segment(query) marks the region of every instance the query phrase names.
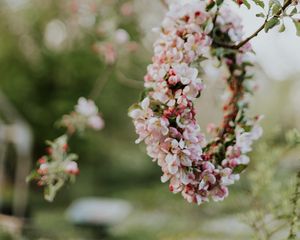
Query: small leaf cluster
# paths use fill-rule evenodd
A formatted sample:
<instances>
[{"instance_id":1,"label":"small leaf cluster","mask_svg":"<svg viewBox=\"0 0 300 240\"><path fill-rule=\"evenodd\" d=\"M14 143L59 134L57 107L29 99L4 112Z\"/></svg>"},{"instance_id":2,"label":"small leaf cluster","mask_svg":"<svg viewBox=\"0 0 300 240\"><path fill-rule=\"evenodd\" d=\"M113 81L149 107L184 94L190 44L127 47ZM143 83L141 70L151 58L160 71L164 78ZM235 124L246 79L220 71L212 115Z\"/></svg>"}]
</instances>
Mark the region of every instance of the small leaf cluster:
<instances>
[{"instance_id":1,"label":"small leaf cluster","mask_svg":"<svg viewBox=\"0 0 300 240\"><path fill-rule=\"evenodd\" d=\"M281 26L278 29L279 32L284 32L286 29L285 22L288 18L293 22L296 30L296 34L300 37L300 15L299 8L297 8L298 1L286 0L282 2L278 0L269 0L268 4L261 0L242 0L242 3L239 5L243 5L250 9L252 5L258 6L262 11L256 14L256 17L264 19L264 27L265 33L277 26Z\"/></svg>"}]
</instances>

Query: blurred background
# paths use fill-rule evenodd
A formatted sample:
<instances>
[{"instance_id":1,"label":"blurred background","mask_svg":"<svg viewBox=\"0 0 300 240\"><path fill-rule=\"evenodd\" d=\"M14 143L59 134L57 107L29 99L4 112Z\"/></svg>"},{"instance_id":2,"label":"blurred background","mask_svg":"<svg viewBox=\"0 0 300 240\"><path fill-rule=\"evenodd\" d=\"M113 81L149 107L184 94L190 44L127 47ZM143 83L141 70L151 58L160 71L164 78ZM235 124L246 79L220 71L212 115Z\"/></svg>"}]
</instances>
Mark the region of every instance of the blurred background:
<instances>
[{"instance_id":1,"label":"blurred background","mask_svg":"<svg viewBox=\"0 0 300 240\"><path fill-rule=\"evenodd\" d=\"M292 213L296 207L293 203L297 173L300 169L300 149L296 145L297 131L300 127L300 38L296 38L295 29L287 22L287 32L279 34L275 29L269 35L261 34L252 43L258 55L254 58L257 63L253 71L259 87L253 101L250 114L263 114L264 137L254 147L251 164L238 183L230 188L230 196L221 203L210 203L199 206L187 204L180 196L169 193L167 184L160 184L160 170L146 155L144 146L134 145L136 136L131 121L127 116L127 108L139 99L139 95L143 88L143 76L151 59L153 42L157 36L152 30L162 20L165 9L159 0L69 0L65 1L45 0L0 0L0 198L0 239L139 239L145 240L198 239L202 240L287 239ZM54 203L44 201L42 189L33 184L27 185L24 179L36 161L45 151L45 140L56 138L64 132L54 124L64 114L70 112L80 96L89 97L95 100L106 123L105 129L98 133L87 133L82 136L73 138L70 143L71 150L79 155L80 174L75 183L67 186L59 192ZM208 90L197 103L198 118L202 126L212 121L219 122L221 115L221 100L223 88L213 66L207 66L205 81ZM241 8L238 13L243 17L246 33L251 33L261 23L255 17L255 13ZM78 205L73 202L92 197L96 201ZM92 215L83 217L85 208Z\"/></svg>"}]
</instances>

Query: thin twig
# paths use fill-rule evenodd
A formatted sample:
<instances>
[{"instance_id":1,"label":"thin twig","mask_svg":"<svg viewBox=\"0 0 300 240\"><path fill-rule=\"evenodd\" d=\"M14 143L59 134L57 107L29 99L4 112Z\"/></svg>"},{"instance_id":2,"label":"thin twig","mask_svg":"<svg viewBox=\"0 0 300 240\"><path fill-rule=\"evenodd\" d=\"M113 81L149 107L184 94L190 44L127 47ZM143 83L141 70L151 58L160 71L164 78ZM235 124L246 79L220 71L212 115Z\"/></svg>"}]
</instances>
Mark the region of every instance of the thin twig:
<instances>
[{"instance_id":1,"label":"thin twig","mask_svg":"<svg viewBox=\"0 0 300 240\"><path fill-rule=\"evenodd\" d=\"M214 17L212 23L213 23L213 27L209 34L209 35L213 35L213 32L215 28L217 20L217 18L219 14L219 6L218 6Z\"/></svg>"},{"instance_id":2,"label":"thin twig","mask_svg":"<svg viewBox=\"0 0 300 240\"><path fill-rule=\"evenodd\" d=\"M285 221L284 223L283 223L280 225L279 225L274 229L268 232L267 237L268 235L268 239L272 239L270 238L276 233L285 228L287 224Z\"/></svg>"},{"instance_id":3,"label":"thin twig","mask_svg":"<svg viewBox=\"0 0 300 240\"><path fill-rule=\"evenodd\" d=\"M141 81L137 81L139 80L132 79L126 76L123 72L119 71L117 73L118 78L117 79L120 83L125 84L127 86L138 89L143 89L143 82Z\"/></svg>"},{"instance_id":4,"label":"thin twig","mask_svg":"<svg viewBox=\"0 0 300 240\"><path fill-rule=\"evenodd\" d=\"M106 69L104 76L103 75L99 76L95 82L94 86L91 91L89 95L89 98L93 100L96 100L99 96L103 90L107 83L110 78L112 70L113 70L113 66L108 66Z\"/></svg>"},{"instance_id":5,"label":"thin twig","mask_svg":"<svg viewBox=\"0 0 300 240\"><path fill-rule=\"evenodd\" d=\"M216 24L217 19L219 12L219 7L217 7L216 13L213 19L213 26L217 25Z\"/></svg>"},{"instance_id":6,"label":"thin twig","mask_svg":"<svg viewBox=\"0 0 300 240\"><path fill-rule=\"evenodd\" d=\"M160 1L165 8L168 8L168 5L165 0L160 0Z\"/></svg>"}]
</instances>

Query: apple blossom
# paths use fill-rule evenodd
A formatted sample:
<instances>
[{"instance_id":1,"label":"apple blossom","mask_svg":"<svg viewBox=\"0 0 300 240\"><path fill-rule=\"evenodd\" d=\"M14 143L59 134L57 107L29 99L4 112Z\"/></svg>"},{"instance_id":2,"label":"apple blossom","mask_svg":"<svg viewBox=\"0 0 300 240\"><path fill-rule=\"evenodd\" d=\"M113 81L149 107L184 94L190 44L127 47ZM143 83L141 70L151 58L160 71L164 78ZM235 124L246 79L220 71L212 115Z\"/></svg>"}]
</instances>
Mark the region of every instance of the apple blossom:
<instances>
[{"instance_id":1,"label":"apple blossom","mask_svg":"<svg viewBox=\"0 0 300 240\"><path fill-rule=\"evenodd\" d=\"M71 113L67 115L64 115L61 121L61 126L66 128L67 133L59 137L53 141L47 141L46 155L39 158L37 162L37 169L33 171L27 178L27 181L36 180L38 185L44 187L44 191L45 199L52 202L56 194L63 186L66 182L75 181L75 176L79 174L79 168L76 161L78 157L75 153L69 153L69 148L68 141L70 136L75 133L82 132L88 128L95 130L101 130L104 126L104 122L99 113L98 108L92 100L81 97Z\"/></svg>"},{"instance_id":2,"label":"apple blossom","mask_svg":"<svg viewBox=\"0 0 300 240\"><path fill-rule=\"evenodd\" d=\"M228 186L232 184L239 179L239 174L248 163L250 159L246 154L252 150L253 141L258 139L262 133L262 128L258 125L259 119L255 119L246 121L245 110L248 105L248 96L243 88L245 80L245 74L252 50L249 44L233 52L220 54L216 50L218 46L215 38L219 37L233 44L243 39L243 28L240 20L227 6L221 6L218 12L214 11L208 12L204 1L192 1L188 3L176 1L171 5L161 26L159 39L154 43L154 51L153 62L148 66L145 78L145 96L140 103L133 105L129 111L129 115L133 120L138 136L136 143L144 141L147 146L147 153L160 166L163 173L161 179L162 183L169 181L169 190L174 193L180 193L189 202L200 204L209 200L220 201L229 195ZM222 125L218 128L210 123L209 129L215 136L211 141L207 141L195 119L196 112L193 103L201 94L205 86L199 76L198 69L192 64L211 57L215 57L226 60L221 62L228 70L230 76L227 81L228 92L224 107L224 117ZM219 36L211 35L213 27ZM242 79L240 84L236 79ZM218 14L215 20L214 14Z\"/></svg>"}]
</instances>

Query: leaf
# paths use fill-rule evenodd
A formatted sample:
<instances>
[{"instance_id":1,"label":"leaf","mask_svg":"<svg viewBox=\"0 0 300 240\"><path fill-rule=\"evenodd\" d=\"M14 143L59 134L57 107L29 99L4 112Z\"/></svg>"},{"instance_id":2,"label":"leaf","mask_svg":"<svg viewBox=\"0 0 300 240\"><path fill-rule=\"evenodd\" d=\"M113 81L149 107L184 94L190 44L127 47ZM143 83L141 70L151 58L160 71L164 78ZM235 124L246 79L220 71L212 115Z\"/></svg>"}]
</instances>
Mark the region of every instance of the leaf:
<instances>
[{"instance_id":1,"label":"leaf","mask_svg":"<svg viewBox=\"0 0 300 240\"><path fill-rule=\"evenodd\" d=\"M128 113L129 113L134 110L137 109L141 109L140 105L136 103L135 103L128 108Z\"/></svg>"},{"instance_id":2,"label":"leaf","mask_svg":"<svg viewBox=\"0 0 300 240\"><path fill-rule=\"evenodd\" d=\"M265 14L263 13L259 13L255 15L257 16L255 17L260 17L265 18Z\"/></svg>"},{"instance_id":3,"label":"leaf","mask_svg":"<svg viewBox=\"0 0 300 240\"><path fill-rule=\"evenodd\" d=\"M254 3L264 9L265 5L263 1L261 0L253 0Z\"/></svg>"},{"instance_id":4,"label":"leaf","mask_svg":"<svg viewBox=\"0 0 300 240\"><path fill-rule=\"evenodd\" d=\"M251 8L251 6L247 0L243 0L243 4L249 9Z\"/></svg>"},{"instance_id":5,"label":"leaf","mask_svg":"<svg viewBox=\"0 0 300 240\"><path fill-rule=\"evenodd\" d=\"M286 134L286 141L287 141L289 145L294 146L298 145L299 143L300 145L300 132L296 129L295 129L288 131Z\"/></svg>"},{"instance_id":6,"label":"leaf","mask_svg":"<svg viewBox=\"0 0 300 240\"><path fill-rule=\"evenodd\" d=\"M274 4L272 8L272 14L275 15L279 13L282 8L281 5L275 4Z\"/></svg>"},{"instance_id":7,"label":"leaf","mask_svg":"<svg viewBox=\"0 0 300 240\"><path fill-rule=\"evenodd\" d=\"M208 4L206 8L207 11L211 10L215 5L215 2L214 1L210 1L212 2Z\"/></svg>"},{"instance_id":8,"label":"leaf","mask_svg":"<svg viewBox=\"0 0 300 240\"><path fill-rule=\"evenodd\" d=\"M298 13L298 11L296 7L294 7L290 14L292 16Z\"/></svg>"},{"instance_id":9,"label":"leaf","mask_svg":"<svg viewBox=\"0 0 300 240\"><path fill-rule=\"evenodd\" d=\"M279 32L284 32L286 28L284 24L282 24L279 30Z\"/></svg>"},{"instance_id":10,"label":"leaf","mask_svg":"<svg viewBox=\"0 0 300 240\"><path fill-rule=\"evenodd\" d=\"M267 32L274 27L280 23L280 20L276 17L271 18L267 23L266 23L264 28L265 30L265 32Z\"/></svg>"},{"instance_id":11,"label":"leaf","mask_svg":"<svg viewBox=\"0 0 300 240\"><path fill-rule=\"evenodd\" d=\"M150 92L154 90L152 88L148 88L146 89L145 90L141 92L140 97L139 101L140 100L141 102L149 93Z\"/></svg>"},{"instance_id":12,"label":"leaf","mask_svg":"<svg viewBox=\"0 0 300 240\"><path fill-rule=\"evenodd\" d=\"M241 64L246 67L246 66L250 66L251 67L255 65L253 63L249 61L246 61Z\"/></svg>"},{"instance_id":13,"label":"leaf","mask_svg":"<svg viewBox=\"0 0 300 240\"><path fill-rule=\"evenodd\" d=\"M39 177L41 176L34 170L32 171L31 172L26 178L26 181L27 183L33 180L38 178Z\"/></svg>"},{"instance_id":14,"label":"leaf","mask_svg":"<svg viewBox=\"0 0 300 240\"><path fill-rule=\"evenodd\" d=\"M233 169L233 173L236 174L240 173L246 169L248 165L242 164L241 164L237 166Z\"/></svg>"},{"instance_id":15,"label":"leaf","mask_svg":"<svg viewBox=\"0 0 300 240\"><path fill-rule=\"evenodd\" d=\"M69 154L68 154L65 160L66 161L73 161L78 159L78 155L73 153Z\"/></svg>"},{"instance_id":16,"label":"leaf","mask_svg":"<svg viewBox=\"0 0 300 240\"><path fill-rule=\"evenodd\" d=\"M281 3L277 0L270 0L269 5L270 9L273 5L277 5L281 7Z\"/></svg>"},{"instance_id":17,"label":"leaf","mask_svg":"<svg viewBox=\"0 0 300 240\"><path fill-rule=\"evenodd\" d=\"M221 58L224 54L224 48L216 48L214 52L216 56Z\"/></svg>"},{"instance_id":18,"label":"leaf","mask_svg":"<svg viewBox=\"0 0 300 240\"><path fill-rule=\"evenodd\" d=\"M296 32L297 36L300 36L300 20L293 19L293 22L296 28Z\"/></svg>"},{"instance_id":19,"label":"leaf","mask_svg":"<svg viewBox=\"0 0 300 240\"><path fill-rule=\"evenodd\" d=\"M220 6L223 2L225 0L216 0L217 7L218 6Z\"/></svg>"}]
</instances>

